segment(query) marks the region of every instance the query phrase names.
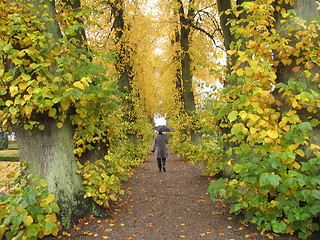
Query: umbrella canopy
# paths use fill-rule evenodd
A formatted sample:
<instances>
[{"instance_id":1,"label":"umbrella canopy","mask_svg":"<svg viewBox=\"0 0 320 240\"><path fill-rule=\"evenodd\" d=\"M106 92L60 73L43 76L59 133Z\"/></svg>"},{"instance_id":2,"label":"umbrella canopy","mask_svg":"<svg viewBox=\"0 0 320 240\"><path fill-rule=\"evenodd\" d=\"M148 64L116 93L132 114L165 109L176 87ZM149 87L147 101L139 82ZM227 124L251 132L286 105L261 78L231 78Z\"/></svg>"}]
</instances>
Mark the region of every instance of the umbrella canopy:
<instances>
[{"instance_id":1,"label":"umbrella canopy","mask_svg":"<svg viewBox=\"0 0 320 240\"><path fill-rule=\"evenodd\" d=\"M156 126L151 129L153 129L159 132L173 132L174 130L174 128L164 125L158 125L160 126Z\"/></svg>"}]
</instances>

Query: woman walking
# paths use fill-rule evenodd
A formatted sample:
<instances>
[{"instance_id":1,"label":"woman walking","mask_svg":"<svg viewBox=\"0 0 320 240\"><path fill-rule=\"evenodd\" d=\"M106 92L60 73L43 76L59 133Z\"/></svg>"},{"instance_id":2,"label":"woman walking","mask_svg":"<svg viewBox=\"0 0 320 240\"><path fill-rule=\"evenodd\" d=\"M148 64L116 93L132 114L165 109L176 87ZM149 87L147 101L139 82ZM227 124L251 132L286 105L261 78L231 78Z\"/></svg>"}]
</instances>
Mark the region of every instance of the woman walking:
<instances>
[{"instance_id":1,"label":"woman walking","mask_svg":"<svg viewBox=\"0 0 320 240\"><path fill-rule=\"evenodd\" d=\"M155 152L156 152L157 163L158 163L159 172L162 172L162 169L165 173L166 171L166 160L168 156L168 153L166 144L168 144L168 137L161 132L163 131L159 131L159 134L156 135L153 142L152 150L150 151Z\"/></svg>"}]
</instances>

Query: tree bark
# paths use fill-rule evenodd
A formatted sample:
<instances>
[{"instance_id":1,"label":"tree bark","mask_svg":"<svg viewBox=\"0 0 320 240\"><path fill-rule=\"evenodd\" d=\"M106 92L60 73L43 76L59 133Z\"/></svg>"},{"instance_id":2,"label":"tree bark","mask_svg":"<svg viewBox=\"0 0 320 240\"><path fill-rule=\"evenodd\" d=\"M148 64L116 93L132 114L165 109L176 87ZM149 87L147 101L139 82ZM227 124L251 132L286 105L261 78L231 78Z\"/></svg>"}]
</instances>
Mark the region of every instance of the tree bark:
<instances>
[{"instance_id":1,"label":"tree bark","mask_svg":"<svg viewBox=\"0 0 320 240\"><path fill-rule=\"evenodd\" d=\"M300 56L295 56L291 55L292 64L288 65L283 64L276 54L276 58L280 63L277 67L277 83L282 83L287 85L289 80L293 80L297 82L302 82L306 84L306 88L305 91L313 91L318 92L319 88L317 82L310 81L310 79L320 72L320 66L315 63L312 69L307 69L304 64L297 65L296 60L301 57L303 58L306 53L301 50ZM296 17L305 21L307 25L319 15L317 2L313 0L296 0L295 5L293 6L284 4L280 7L287 9L293 9ZM283 19L280 13L275 16L276 22L275 26L281 37L290 39L289 46L295 48L300 39L297 38L296 35L291 33L288 35L286 30L287 26L298 26L295 22L288 19L283 22L279 22ZM318 119L317 113L312 113L303 107L302 109L298 109L297 113L300 119L304 122L308 122L312 119ZM280 112L282 114L290 110L292 106L287 104L286 99L282 97L282 93L279 93L279 89L275 89L274 94L276 99L281 103ZM309 140L310 144L320 145L320 126L318 125L308 132L308 135L311 136ZM304 161L305 159L316 157L313 152L309 150L307 146L301 147L305 153L305 158L300 157L300 161ZM304 73L305 69L311 73L311 78L306 77ZM298 71L293 71L293 68L299 66L302 68Z\"/></svg>"},{"instance_id":2,"label":"tree bark","mask_svg":"<svg viewBox=\"0 0 320 240\"><path fill-rule=\"evenodd\" d=\"M191 66L192 60L191 60L189 48L191 36L190 35L191 28L191 24L194 20L194 11L193 0L189 1L188 11L186 16L184 11L183 2L180 0L178 0L179 7L178 9L180 29L180 38L181 58L180 62L181 66L182 96L184 109L188 116L192 118L193 115L196 109L194 94L193 89L193 78ZM196 131L195 126L190 126L190 130L191 138L192 143L196 145L200 144L202 141L202 134ZM192 124L193 125L193 120L191 120Z\"/></svg>"},{"instance_id":3,"label":"tree bark","mask_svg":"<svg viewBox=\"0 0 320 240\"><path fill-rule=\"evenodd\" d=\"M133 50L128 46L126 42L126 38L125 34L126 28L124 13L124 8L125 8L123 0L118 0L111 4L113 16L114 16L113 28L115 31L115 38L116 50L115 50L118 54L116 61L116 68L118 76L118 86L120 91L123 95L121 99L124 111L124 118L123 120L129 123L134 124L137 119L135 113L135 107L134 102L132 98L135 97L133 93L133 89L132 85L134 76L133 65L131 61L131 55ZM128 139L132 144L137 145L140 141L140 139L134 131L129 127L126 134Z\"/></svg>"},{"instance_id":4,"label":"tree bark","mask_svg":"<svg viewBox=\"0 0 320 240\"><path fill-rule=\"evenodd\" d=\"M74 131L69 120L65 120L63 127L58 129L57 125L58 121L50 118L43 114L35 114L31 117L45 126L43 131L36 128L32 130L25 130L23 124L23 119L19 125L13 126L17 139L21 161L25 163L27 167L24 171L25 174L40 174L40 176L48 181L48 188L49 192L55 194L56 201L60 208L60 212L59 217L64 229L70 229L73 225L80 218L93 215L98 216L105 216L104 211L96 205L92 199L84 199L85 190L80 176L76 174L77 167L73 150L73 137ZM52 34L52 39L48 39L47 43L52 50L59 42L59 40L62 36L58 22L56 20L56 15L55 2L50 0L33 0L34 8L32 8L32 13L42 19L45 26L45 31ZM57 72L56 65L53 63L48 74L54 76L58 76L62 73ZM43 10L48 14L48 18L42 18ZM53 20L45 20L47 19L55 19Z\"/></svg>"},{"instance_id":5,"label":"tree bark","mask_svg":"<svg viewBox=\"0 0 320 240\"><path fill-rule=\"evenodd\" d=\"M83 186L81 177L76 173L77 167L73 150L73 131L70 122L66 121L61 129L57 128L57 121L52 119L48 119L44 121L45 127L43 131L36 129L29 131L25 131L22 126L17 125L13 127L16 135L20 156L20 161L24 163L27 167L24 172L26 175L33 174L39 174L48 181L48 188L49 192L54 194L56 198L55 200L60 208L60 212L59 217L64 229L69 229L81 218L92 215L99 216L105 215L101 209L90 199L83 198L85 191Z\"/></svg>"}]
</instances>

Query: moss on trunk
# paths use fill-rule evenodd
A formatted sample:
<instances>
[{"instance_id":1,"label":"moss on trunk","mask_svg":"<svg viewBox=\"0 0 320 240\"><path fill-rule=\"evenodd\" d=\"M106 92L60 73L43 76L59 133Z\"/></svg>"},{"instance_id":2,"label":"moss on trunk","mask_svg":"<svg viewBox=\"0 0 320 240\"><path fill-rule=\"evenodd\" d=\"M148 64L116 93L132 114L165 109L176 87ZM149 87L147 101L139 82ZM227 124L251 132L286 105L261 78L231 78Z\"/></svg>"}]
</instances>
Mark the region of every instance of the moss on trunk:
<instances>
[{"instance_id":1,"label":"moss on trunk","mask_svg":"<svg viewBox=\"0 0 320 240\"><path fill-rule=\"evenodd\" d=\"M73 131L69 122L66 122L62 128L56 128L57 121L50 119L45 121L45 129L42 131L35 129L31 131L25 131L22 127L16 126L14 130L16 134L20 153L20 161L26 162L27 168L24 174L39 174L48 181L48 188L49 192L55 194L57 202L61 210L60 215L60 219L64 228L68 229L80 218L90 215L100 216L104 215L103 211L97 208L92 200L83 198L85 190L81 183L82 181L81 177L76 173L77 167L73 150Z\"/></svg>"}]
</instances>

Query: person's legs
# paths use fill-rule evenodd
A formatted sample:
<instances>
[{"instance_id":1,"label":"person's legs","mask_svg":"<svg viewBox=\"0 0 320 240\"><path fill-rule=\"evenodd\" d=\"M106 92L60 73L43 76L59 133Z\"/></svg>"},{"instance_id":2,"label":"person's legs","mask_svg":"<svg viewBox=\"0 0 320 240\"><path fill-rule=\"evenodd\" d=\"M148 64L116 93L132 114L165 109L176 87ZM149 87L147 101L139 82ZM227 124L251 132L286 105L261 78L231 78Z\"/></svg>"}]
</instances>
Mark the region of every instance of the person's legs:
<instances>
[{"instance_id":1,"label":"person's legs","mask_svg":"<svg viewBox=\"0 0 320 240\"><path fill-rule=\"evenodd\" d=\"M166 158L162 158L162 163L163 171L166 172Z\"/></svg>"},{"instance_id":2,"label":"person's legs","mask_svg":"<svg viewBox=\"0 0 320 240\"><path fill-rule=\"evenodd\" d=\"M159 171L160 173L162 170L162 160L161 162L162 159L161 158L157 158L158 165Z\"/></svg>"}]
</instances>

